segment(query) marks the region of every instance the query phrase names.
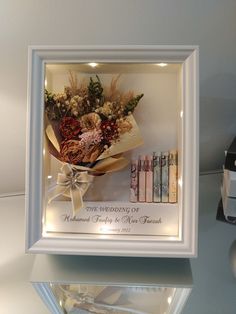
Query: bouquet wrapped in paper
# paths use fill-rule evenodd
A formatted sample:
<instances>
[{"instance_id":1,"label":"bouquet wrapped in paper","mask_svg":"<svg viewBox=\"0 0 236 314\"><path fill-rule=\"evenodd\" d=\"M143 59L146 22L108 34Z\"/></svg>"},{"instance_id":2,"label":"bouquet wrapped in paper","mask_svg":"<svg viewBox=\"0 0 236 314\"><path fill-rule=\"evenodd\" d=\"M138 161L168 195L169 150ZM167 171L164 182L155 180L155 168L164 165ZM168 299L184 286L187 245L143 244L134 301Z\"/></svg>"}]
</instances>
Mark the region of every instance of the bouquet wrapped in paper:
<instances>
[{"instance_id":1,"label":"bouquet wrapped in paper","mask_svg":"<svg viewBox=\"0 0 236 314\"><path fill-rule=\"evenodd\" d=\"M49 193L49 202L53 199L60 195L69 196L72 201L72 206L74 214L83 206L83 196L96 176L120 170L128 165L128 161L121 155L127 151L135 148L143 143L139 129L133 116L133 112L144 94L134 96L133 92L122 93L117 88L118 76L112 79L109 87L103 88L102 84L99 77L91 78L87 85L84 81L78 85L76 76L70 72L69 80L70 86L64 88L64 92L59 94L53 94L45 90L46 134L48 141L49 152L58 160L62 163L61 171L58 175L57 184L53 190Z\"/></svg>"}]
</instances>

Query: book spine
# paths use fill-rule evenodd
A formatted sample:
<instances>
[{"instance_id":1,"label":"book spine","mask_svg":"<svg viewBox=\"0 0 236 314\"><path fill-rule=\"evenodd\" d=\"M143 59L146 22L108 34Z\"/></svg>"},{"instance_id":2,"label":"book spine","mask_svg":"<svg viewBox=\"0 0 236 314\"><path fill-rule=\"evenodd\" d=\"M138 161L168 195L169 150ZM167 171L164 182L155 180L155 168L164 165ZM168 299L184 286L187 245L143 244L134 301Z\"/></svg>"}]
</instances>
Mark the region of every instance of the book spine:
<instances>
[{"instance_id":1,"label":"book spine","mask_svg":"<svg viewBox=\"0 0 236 314\"><path fill-rule=\"evenodd\" d=\"M156 202L161 202L161 153L158 153L154 152L153 155L153 201Z\"/></svg>"},{"instance_id":2,"label":"book spine","mask_svg":"<svg viewBox=\"0 0 236 314\"><path fill-rule=\"evenodd\" d=\"M145 164L146 164L145 160L145 156L140 156L139 158L138 177L139 183L138 196L139 202L145 202L146 200L146 192L145 194L146 186L146 177Z\"/></svg>"},{"instance_id":3,"label":"book spine","mask_svg":"<svg viewBox=\"0 0 236 314\"><path fill-rule=\"evenodd\" d=\"M147 155L146 158L146 192L146 202L153 202L153 156L151 155Z\"/></svg>"},{"instance_id":4,"label":"book spine","mask_svg":"<svg viewBox=\"0 0 236 314\"><path fill-rule=\"evenodd\" d=\"M178 162L177 151L175 150L173 150L169 152L169 202L172 203L176 203L177 201L177 180Z\"/></svg>"},{"instance_id":5,"label":"book spine","mask_svg":"<svg viewBox=\"0 0 236 314\"><path fill-rule=\"evenodd\" d=\"M161 175L162 179L161 190L161 200L163 203L167 203L169 200L169 165L168 161L169 153L167 152L165 152L161 154Z\"/></svg>"},{"instance_id":6,"label":"book spine","mask_svg":"<svg viewBox=\"0 0 236 314\"><path fill-rule=\"evenodd\" d=\"M131 163L131 173L130 190L130 202L138 202L138 160L132 160Z\"/></svg>"}]
</instances>

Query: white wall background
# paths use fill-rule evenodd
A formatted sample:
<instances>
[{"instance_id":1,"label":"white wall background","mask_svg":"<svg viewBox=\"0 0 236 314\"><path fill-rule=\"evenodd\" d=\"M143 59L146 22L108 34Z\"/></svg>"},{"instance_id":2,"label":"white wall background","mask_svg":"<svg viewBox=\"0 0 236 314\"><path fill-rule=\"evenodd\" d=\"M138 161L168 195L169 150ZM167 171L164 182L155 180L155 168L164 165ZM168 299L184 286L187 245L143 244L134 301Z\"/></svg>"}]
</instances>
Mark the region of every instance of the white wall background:
<instances>
[{"instance_id":1,"label":"white wall background","mask_svg":"<svg viewBox=\"0 0 236 314\"><path fill-rule=\"evenodd\" d=\"M201 95L200 118L200 144L201 154L200 159L202 171L220 168L224 157L223 151L228 146L236 132L236 30L236 1L232 0L121 0L69 0L1 0L0 5L0 154L1 161L0 170L1 175L0 194L24 190L25 145L26 125L27 67L27 45L35 45L48 44L52 45L81 44L195 44L200 46L200 91Z\"/></svg>"}]
</instances>

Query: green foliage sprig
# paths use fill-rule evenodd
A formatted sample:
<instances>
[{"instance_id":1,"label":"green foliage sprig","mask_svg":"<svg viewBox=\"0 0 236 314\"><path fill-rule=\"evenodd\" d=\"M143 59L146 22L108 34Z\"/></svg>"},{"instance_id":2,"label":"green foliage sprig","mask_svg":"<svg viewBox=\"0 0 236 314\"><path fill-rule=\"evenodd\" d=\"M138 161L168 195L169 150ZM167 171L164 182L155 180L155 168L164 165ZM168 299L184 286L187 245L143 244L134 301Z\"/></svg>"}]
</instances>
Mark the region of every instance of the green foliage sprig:
<instances>
[{"instance_id":1,"label":"green foliage sprig","mask_svg":"<svg viewBox=\"0 0 236 314\"><path fill-rule=\"evenodd\" d=\"M97 99L101 100L103 97L103 88L99 77L96 74L97 81L93 80L92 76L91 78L90 76L90 81L88 87L88 94L89 98L93 99Z\"/></svg>"},{"instance_id":2,"label":"green foliage sprig","mask_svg":"<svg viewBox=\"0 0 236 314\"><path fill-rule=\"evenodd\" d=\"M127 115L130 113L128 112L132 113L133 113L133 112L135 108L138 104L140 100L144 95L145 94L141 94L139 95L138 95L130 100L126 105L124 109L124 114Z\"/></svg>"}]
</instances>

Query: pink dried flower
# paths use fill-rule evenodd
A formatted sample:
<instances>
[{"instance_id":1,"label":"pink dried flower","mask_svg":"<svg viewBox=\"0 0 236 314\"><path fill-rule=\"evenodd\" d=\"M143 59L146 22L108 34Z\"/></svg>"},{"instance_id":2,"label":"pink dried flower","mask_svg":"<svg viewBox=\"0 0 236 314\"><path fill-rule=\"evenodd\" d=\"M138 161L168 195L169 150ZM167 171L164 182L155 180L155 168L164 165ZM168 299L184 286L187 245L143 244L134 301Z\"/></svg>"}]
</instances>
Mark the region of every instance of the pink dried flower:
<instances>
[{"instance_id":1,"label":"pink dried flower","mask_svg":"<svg viewBox=\"0 0 236 314\"><path fill-rule=\"evenodd\" d=\"M98 130L93 130L85 132L79 136L81 143L83 143L85 147L90 147L91 145L95 145L100 143L101 141L101 132Z\"/></svg>"}]
</instances>

